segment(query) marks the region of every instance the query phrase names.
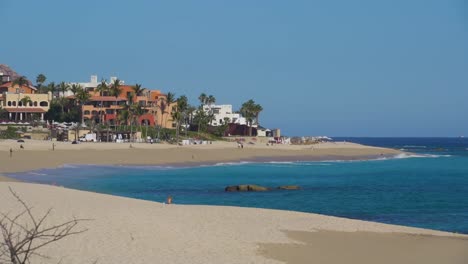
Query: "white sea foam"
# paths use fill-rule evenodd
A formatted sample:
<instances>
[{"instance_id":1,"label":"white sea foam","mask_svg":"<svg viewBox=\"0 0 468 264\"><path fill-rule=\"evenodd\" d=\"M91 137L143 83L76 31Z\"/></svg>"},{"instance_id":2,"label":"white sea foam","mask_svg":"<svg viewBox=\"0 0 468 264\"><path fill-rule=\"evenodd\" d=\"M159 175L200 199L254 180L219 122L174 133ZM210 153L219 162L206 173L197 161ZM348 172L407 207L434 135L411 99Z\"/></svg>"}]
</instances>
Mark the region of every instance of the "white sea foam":
<instances>
[{"instance_id":1,"label":"white sea foam","mask_svg":"<svg viewBox=\"0 0 468 264\"><path fill-rule=\"evenodd\" d=\"M269 161L264 163L273 164L295 164L298 162L288 161Z\"/></svg>"},{"instance_id":2,"label":"white sea foam","mask_svg":"<svg viewBox=\"0 0 468 264\"><path fill-rule=\"evenodd\" d=\"M272 167L279 167L279 168L283 167L283 168L299 166L328 166L333 165L328 163L323 163L323 161L270 161L268 162L264 162L261 164L266 164Z\"/></svg>"},{"instance_id":3,"label":"white sea foam","mask_svg":"<svg viewBox=\"0 0 468 264\"><path fill-rule=\"evenodd\" d=\"M239 161L241 162L223 162L217 163L213 165L200 165L203 166L235 166L249 164L253 162L243 161Z\"/></svg>"},{"instance_id":4,"label":"white sea foam","mask_svg":"<svg viewBox=\"0 0 468 264\"><path fill-rule=\"evenodd\" d=\"M386 158L381 158L384 159L398 159L415 158L435 158L446 157L450 157L453 155L443 155L425 154L414 154L400 153L402 154L398 154L392 157Z\"/></svg>"},{"instance_id":5,"label":"white sea foam","mask_svg":"<svg viewBox=\"0 0 468 264\"><path fill-rule=\"evenodd\" d=\"M45 176L48 174L33 172L32 172L27 173L33 175L38 176Z\"/></svg>"},{"instance_id":6,"label":"white sea foam","mask_svg":"<svg viewBox=\"0 0 468 264\"><path fill-rule=\"evenodd\" d=\"M77 168L80 166L76 165L68 164L63 164L63 165L59 167L64 168ZM83 165L86 166L93 166L91 165Z\"/></svg>"},{"instance_id":7,"label":"white sea foam","mask_svg":"<svg viewBox=\"0 0 468 264\"><path fill-rule=\"evenodd\" d=\"M406 148L428 148L426 146L412 145L406 145L402 147Z\"/></svg>"}]
</instances>

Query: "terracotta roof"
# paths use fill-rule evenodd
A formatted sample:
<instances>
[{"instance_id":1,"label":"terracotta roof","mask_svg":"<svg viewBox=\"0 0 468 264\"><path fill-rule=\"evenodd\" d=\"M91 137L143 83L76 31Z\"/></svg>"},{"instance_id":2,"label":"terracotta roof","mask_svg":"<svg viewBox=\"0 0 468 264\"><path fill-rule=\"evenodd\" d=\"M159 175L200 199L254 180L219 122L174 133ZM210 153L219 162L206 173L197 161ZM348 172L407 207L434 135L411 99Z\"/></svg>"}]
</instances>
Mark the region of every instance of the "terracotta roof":
<instances>
[{"instance_id":1,"label":"terracotta roof","mask_svg":"<svg viewBox=\"0 0 468 264\"><path fill-rule=\"evenodd\" d=\"M1 86L0 84L0 87L7 88L11 87L12 86L12 82L6 82L5 84L4 82ZM30 88L34 90L37 90L37 88L31 85L25 85L25 86Z\"/></svg>"},{"instance_id":2,"label":"terracotta roof","mask_svg":"<svg viewBox=\"0 0 468 264\"><path fill-rule=\"evenodd\" d=\"M116 101L116 97L112 96L95 96L90 98L91 101ZM127 99L123 97L119 97L118 96L117 101L127 101Z\"/></svg>"},{"instance_id":3,"label":"terracotta roof","mask_svg":"<svg viewBox=\"0 0 468 264\"><path fill-rule=\"evenodd\" d=\"M29 108L19 107L17 108L4 108L7 112L16 113L25 113L23 112L32 113L43 113L48 112L41 108Z\"/></svg>"}]
</instances>

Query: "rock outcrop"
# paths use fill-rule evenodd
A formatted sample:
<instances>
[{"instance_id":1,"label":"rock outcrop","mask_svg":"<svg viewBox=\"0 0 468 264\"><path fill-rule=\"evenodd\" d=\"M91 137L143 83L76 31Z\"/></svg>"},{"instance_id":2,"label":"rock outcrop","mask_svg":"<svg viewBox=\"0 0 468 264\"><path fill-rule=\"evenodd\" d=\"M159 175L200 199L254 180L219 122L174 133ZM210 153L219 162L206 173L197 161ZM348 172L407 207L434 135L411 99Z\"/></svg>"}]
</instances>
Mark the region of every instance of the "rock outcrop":
<instances>
[{"instance_id":1,"label":"rock outcrop","mask_svg":"<svg viewBox=\"0 0 468 264\"><path fill-rule=\"evenodd\" d=\"M278 189L283 190L297 190L301 189L301 187L297 185L287 185L283 186L279 186Z\"/></svg>"},{"instance_id":2,"label":"rock outcrop","mask_svg":"<svg viewBox=\"0 0 468 264\"><path fill-rule=\"evenodd\" d=\"M256 191L266 191L270 190L269 188L257 185L252 185L248 184L250 185L241 185L227 186L225 189L226 192L247 192Z\"/></svg>"},{"instance_id":3,"label":"rock outcrop","mask_svg":"<svg viewBox=\"0 0 468 264\"><path fill-rule=\"evenodd\" d=\"M265 191L269 191L273 189L267 187L256 185L248 184L244 184L246 185L239 185L227 186L225 189L226 192L252 192ZM301 188L300 186L296 185L283 185L285 186L281 186L277 187L277 189L282 190L300 190Z\"/></svg>"}]
</instances>

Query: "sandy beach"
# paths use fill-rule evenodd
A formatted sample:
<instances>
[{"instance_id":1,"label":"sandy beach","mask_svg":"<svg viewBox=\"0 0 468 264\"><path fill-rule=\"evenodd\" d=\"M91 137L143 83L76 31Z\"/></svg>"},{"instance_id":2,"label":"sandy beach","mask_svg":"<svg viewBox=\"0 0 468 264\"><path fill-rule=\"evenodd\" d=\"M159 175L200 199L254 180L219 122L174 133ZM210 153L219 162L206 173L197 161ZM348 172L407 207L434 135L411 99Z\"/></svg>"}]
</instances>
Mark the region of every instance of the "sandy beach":
<instances>
[{"instance_id":1,"label":"sandy beach","mask_svg":"<svg viewBox=\"0 0 468 264\"><path fill-rule=\"evenodd\" d=\"M436 231L383 224L298 212L249 208L164 204L37 184L14 182L9 178L0 176L0 212L14 212L18 210L17 204L8 190L9 186L34 208L35 213L40 214L53 207L50 223L59 223L74 217L94 220L81 223L79 227L89 229L85 233L68 238L55 245L43 249L41 253L52 258L42 259L42 263L56 263L60 260L65 263L156 263L362 263L465 263L468 259L468 236ZM369 147L351 143L326 143L310 146L280 146L246 145L241 150L232 142L214 142L208 145L184 146L175 146L164 144L119 144L91 143L74 145L57 141L52 151L52 142L42 141L27 141L23 143L7 140L0 142L0 150L4 157L0 161L0 174L24 171L70 164L160 165L167 164L193 165L201 163L237 162L243 160L323 160L342 159L347 160L394 156L402 153L397 150ZM12 158L8 151L13 148Z\"/></svg>"},{"instance_id":2,"label":"sandy beach","mask_svg":"<svg viewBox=\"0 0 468 264\"><path fill-rule=\"evenodd\" d=\"M236 143L219 141L204 145L177 146L168 144L122 143L85 143L73 145L69 142L58 142L27 140L23 143L19 143L13 140L0 141L0 152L3 156L0 162L0 174L23 171L28 171L43 168L57 167L66 164L152 165L173 164L188 165L257 160L273 160L277 161L288 160L332 160L341 159L345 160L364 159L402 154L399 150L371 147L347 142L325 143L304 146L284 145L267 146L263 144L245 144L243 149L238 148ZM13 150L11 158L9 149Z\"/></svg>"},{"instance_id":3,"label":"sandy beach","mask_svg":"<svg viewBox=\"0 0 468 264\"><path fill-rule=\"evenodd\" d=\"M40 263L57 263L61 258L63 263L156 263L345 263L339 260L347 259L346 263L465 263L468 258L468 237L443 232L389 225L297 212L248 208L166 204L73 190L59 187L26 183L1 182L0 190L1 211L15 212L19 210L14 198L9 194L8 187L12 188L30 205L34 207L33 213L40 214L52 206L53 210L49 223L63 222L74 217L94 220L83 222L78 226L89 230L84 233L70 237L44 249L40 252L50 257ZM329 261L319 262L332 255ZM390 262L386 260L400 260L397 262ZM353 258L359 262L348 261Z\"/></svg>"}]
</instances>

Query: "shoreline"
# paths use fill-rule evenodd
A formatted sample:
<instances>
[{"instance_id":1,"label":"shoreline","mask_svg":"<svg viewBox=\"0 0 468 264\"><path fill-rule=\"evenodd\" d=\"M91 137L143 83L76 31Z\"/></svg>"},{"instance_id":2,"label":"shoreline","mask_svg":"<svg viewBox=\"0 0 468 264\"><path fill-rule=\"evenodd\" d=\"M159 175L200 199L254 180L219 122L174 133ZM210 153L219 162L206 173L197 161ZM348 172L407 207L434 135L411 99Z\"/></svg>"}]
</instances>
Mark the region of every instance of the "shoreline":
<instances>
[{"instance_id":1,"label":"shoreline","mask_svg":"<svg viewBox=\"0 0 468 264\"><path fill-rule=\"evenodd\" d=\"M242 149L236 148L237 143L225 142L215 142L211 145L185 146L178 146L162 144L151 145L142 143L136 144L100 143L85 143L77 145L58 143L55 150L50 149L51 142L39 141L27 141L23 144L25 149L20 149L18 143L11 141L2 141L0 145L0 151L5 150L4 155L8 158L0 159L0 175L49 168L56 168L66 164L83 165L130 165L137 166L146 165L183 166L187 167L203 165L214 165L219 163L238 162L298 161L361 160L388 158L405 153L399 150L367 146L351 143L323 143L312 146L291 146L291 145L268 147L258 145L248 146ZM13 149L12 157L7 156L9 148Z\"/></svg>"},{"instance_id":2,"label":"shoreline","mask_svg":"<svg viewBox=\"0 0 468 264\"><path fill-rule=\"evenodd\" d=\"M365 248L375 244L386 246L375 250L382 254L372 255L366 250L356 250L355 258L364 264L376 263L383 258L402 263L401 258L394 258L408 253L408 246L417 259L411 263L449 263L458 264L458 258L468 259L468 252L459 249L468 248L468 235L435 230L388 224L304 212L246 207L172 204L168 205L156 202L41 184L22 182L1 175L25 172L49 168L58 168L65 165L102 166L162 166L181 167L212 166L223 163L260 162L308 162L361 161L392 158L400 154L409 154L398 150L373 147L350 143L326 144L311 146L247 146L243 149L238 149L232 144L226 142L205 146L185 146L134 144L132 148L121 144L83 144L76 150L72 144L58 144L55 151L48 149L50 142L25 142L25 150L14 149L13 158L0 159L0 200L5 201L1 210L16 210L14 199L9 196L8 187L12 187L17 192L39 212L54 208L53 221L63 221L72 217L95 219L83 226L91 231L63 241L59 244L45 248L42 253L54 257L43 263L55 263L63 257L67 263L94 263L97 259L101 263L152 263L156 259L162 263L283 263L298 264L316 262L335 264L344 262L330 257L326 263L314 250L321 248L320 252L333 256L338 252L348 254L351 247ZM0 142L0 150L9 149L15 143L9 142ZM424 248L410 248L421 242L428 246ZM409 243L414 236L419 243ZM450 258L456 253L457 259Z\"/></svg>"},{"instance_id":3,"label":"shoreline","mask_svg":"<svg viewBox=\"0 0 468 264\"><path fill-rule=\"evenodd\" d=\"M187 162L148 164L119 164L105 163L101 164L71 163L66 163L53 167L47 167L24 171L23 170L12 172L2 173L7 175L6 176L0 175L0 181L3 179L7 179L16 180L7 174L16 174L26 173L43 169L59 169L65 166L92 166L115 167L113 166L122 167L139 167L148 168L152 167L159 168L193 168L205 166L214 166L236 164L275 163L304 162L355 162L374 161L384 159L392 159L396 155L384 155L382 156L357 156L353 157L337 156L310 157L302 156L279 156L271 157L267 156L261 157L256 157L238 160L201 161L195 161L188 163Z\"/></svg>"}]
</instances>

